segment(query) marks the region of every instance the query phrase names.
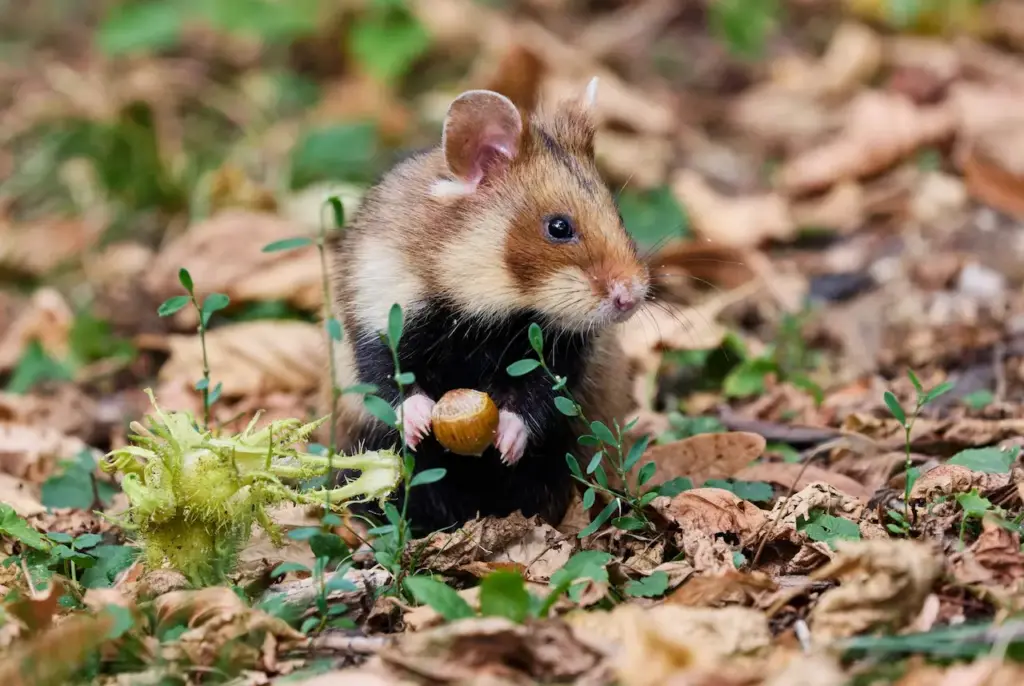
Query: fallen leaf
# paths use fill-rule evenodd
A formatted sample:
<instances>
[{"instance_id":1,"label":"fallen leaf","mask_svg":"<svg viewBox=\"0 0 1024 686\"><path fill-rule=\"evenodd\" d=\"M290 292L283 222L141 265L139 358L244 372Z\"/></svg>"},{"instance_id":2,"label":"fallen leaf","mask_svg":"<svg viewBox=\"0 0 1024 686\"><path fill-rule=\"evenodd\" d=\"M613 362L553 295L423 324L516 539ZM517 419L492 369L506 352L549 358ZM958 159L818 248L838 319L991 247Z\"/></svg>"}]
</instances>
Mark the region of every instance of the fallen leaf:
<instances>
[{"instance_id":1,"label":"fallen leaf","mask_svg":"<svg viewBox=\"0 0 1024 686\"><path fill-rule=\"evenodd\" d=\"M602 131L595 141L595 156L599 167L610 181L629 184L631 189L650 190L663 186L675 155L673 147L663 138L608 131Z\"/></svg>"},{"instance_id":2,"label":"fallen leaf","mask_svg":"<svg viewBox=\"0 0 1024 686\"><path fill-rule=\"evenodd\" d=\"M28 305L16 318L0 337L0 371L7 371L15 366L30 343L37 342L48 355L58 360L66 360L69 350L69 340L73 319L73 312L61 294L53 288L42 288L34 292Z\"/></svg>"},{"instance_id":3,"label":"fallen leaf","mask_svg":"<svg viewBox=\"0 0 1024 686\"><path fill-rule=\"evenodd\" d=\"M1021 198L1024 193L1024 119L989 128L974 138L967 150L963 165L967 191L975 199L1018 218L1024 218L1024 202Z\"/></svg>"},{"instance_id":4,"label":"fallen leaf","mask_svg":"<svg viewBox=\"0 0 1024 686\"><path fill-rule=\"evenodd\" d=\"M955 112L948 106L920 107L901 95L876 91L864 91L849 104L844 129L831 140L788 161L779 169L778 186L788 194L800 194L829 187L837 183L872 175L889 167L920 147L940 142L953 134L957 121Z\"/></svg>"},{"instance_id":5,"label":"fallen leaf","mask_svg":"<svg viewBox=\"0 0 1024 686\"><path fill-rule=\"evenodd\" d=\"M71 218L48 218L24 224L11 224L0 212L0 266L34 277L44 276L63 263L79 259L100 236L104 228L103 222L79 217Z\"/></svg>"},{"instance_id":6,"label":"fallen leaf","mask_svg":"<svg viewBox=\"0 0 1024 686\"><path fill-rule=\"evenodd\" d=\"M761 435L747 432L726 432L701 434L669 443L649 447L637 464L637 469L652 461L656 466L654 474L649 483L661 483L679 477L689 477L694 485L700 486L708 479L729 477L755 460L763 453L767 442Z\"/></svg>"},{"instance_id":7,"label":"fallen leaf","mask_svg":"<svg viewBox=\"0 0 1024 686\"><path fill-rule=\"evenodd\" d=\"M676 173L671 182L672 189L680 203L686 208L694 230L703 237L717 244L738 249L756 247L768 240L788 240L795 235L798 227L791 215L787 200L775 192L759 195L728 197L719 193L706 182L701 175L688 169L684 169Z\"/></svg>"},{"instance_id":8,"label":"fallen leaf","mask_svg":"<svg viewBox=\"0 0 1024 686\"><path fill-rule=\"evenodd\" d=\"M77 614L44 632L7 650L0 664L0 681L11 686L35 686L39 684L67 683L74 674L92 660L96 650L104 643L115 622L114 616L108 612L95 615Z\"/></svg>"},{"instance_id":9,"label":"fallen leaf","mask_svg":"<svg viewBox=\"0 0 1024 686\"><path fill-rule=\"evenodd\" d=\"M813 580L838 579L841 585L824 593L811 611L809 621L813 641L822 644L884 626L897 629L912 621L920 611L934 584L942 573L942 562L929 545L912 541L911 540L837 541L838 555L832 562L810 575Z\"/></svg>"},{"instance_id":10,"label":"fallen leaf","mask_svg":"<svg viewBox=\"0 0 1024 686\"><path fill-rule=\"evenodd\" d=\"M976 472L959 465L941 464L921 474L911 488L911 499L933 500L938 496L952 496L958 493L965 493L975 488L984 494L1009 485L1011 476L1009 473L1003 474Z\"/></svg>"},{"instance_id":11,"label":"fallen leaf","mask_svg":"<svg viewBox=\"0 0 1024 686\"><path fill-rule=\"evenodd\" d=\"M690 578L685 584L669 595L666 602L690 606L752 605L757 597L777 589L776 584L766 575L760 572L746 572L735 570L729 570L718 574L706 574Z\"/></svg>"},{"instance_id":12,"label":"fallen leaf","mask_svg":"<svg viewBox=\"0 0 1024 686\"><path fill-rule=\"evenodd\" d=\"M663 496L655 499L651 506L660 514L678 526L682 532L700 531L711 536L722 533L736 534L746 544L755 536L766 521L766 513L750 503L740 498L730 491L716 488L695 488L670 498Z\"/></svg>"},{"instance_id":13,"label":"fallen leaf","mask_svg":"<svg viewBox=\"0 0 1024 686\"><path fill-rule=\"evenodd\" d=\"M259 320L231 324L208 331L205 336L205 347L209 368L215 370L212 385L221 384L224 398L281 392L308 392L316 389L323 376L326 363L324 335L320 327L311 323L287 320ZM165 341L171 356L159 371L160 381L182 381L191 385L203 377L204 352L197 335L169 335Z\"/></svg>"},{"instance_id":14,"label":"fallen leaf","mask_svg":"<svg viewBox=\"0 0 1024 686\"><path fill-rule=\"evenodd\" d=\"M735 473L728 475L737 480L769 482L785 488L800 491L817 482L827 483L838 491L866 502L871 496L873 492L857 481L845 475L814 465L805 465L797 463L775 462L761 462L744 467Z\"/></svg>"},{"instance_id":15,"label":"fallen leaf","mask_svg":"<svg viewBox=\"0 0 1024 686\"><path fill-rule=\"evenodd\" d=\"M59 577L51 578L46 588L38 591L31 590L27 597L19 598L4 604L4 610L16 618L32 633L37 633L49 629L54 623L54 618L60 611L59 601L67 589L66 583Z\"/></svg>"},{"instance_id":16,"label":"fallen leaf","mask_svg":"<svg viewBox=\"0 0 1024 686\"><path fill-rule=\"evenodd\" d=\"M666 683L674 676L692 669L706 669L721 665L728 660L752 654L767 647L772 640L765 615L758 611L742 607L696 608L665 604L644 609L634 605L622 604L609 611L572 612L564 618L573 628L575 633L588 643L600 647L611 656L613 667L620 683L626 686L653 686Z\"/></svg>"},{"instance_id":17,"label":"fallen leaf","mask_svg":"<svg viewBox=\"0 0 1024 686\"><path fill-rule=\"evenodd\" d=\"M559 621L533 622L527 625L517 624L498 616L462 620L428 630L405 634L400 641L381 650L377 655L387 664L436 681L470 682L483 673L498 673L522 681L545 683L575 681L600 665L602 655L575 637L571 628Z\"/></svg>"},{"instance_id":18,"label":"fallen leaf","mask_svg":"<svg viewBox=\"0 0 1024 686\"><path fill-rule=\"evenodd\" d=\"M57 463L63 460L70 460L83 451L91 450L83 441L43 425L30 425L0 421L0 471L11 475L25 482L39 484L52 474ZM98 457L98 451L91 451Z\"/></svg>"},{"instance_id":19,"label":"fallen leaf","mask_svg":"<svg viewBox=\"0 0 1024 686\"><path fill-rule=\"evenodd\" d=\"M270 214L231 209L221 212L192 226L183 234L164 247L150 266L145 282L147 290L160 301L182 293L178 277L179 269L186 268L192 276L196 293L201 296L214 292L224 293L235 303L257 301L284 300L302 309L315 310L322 301L322 283L319 259L316 248L312 244L292 250L263 252L263 246L285 239L310 236L304 227ZM195 315L187 308L183 316L192 324L195 320Z\"/></svg>"},{"instance_id":20,"label":"fallen leaf","mask_svg":"<svg viewBox=\"0 0 1024 686\"><path fill-rule=\"evenodd\" d=\"M985 586L998 586L1015 589L1018 582L1024 578L1024 558L1021 554L1021 543L1019 533L1008 529L990 517L985 517L982 522L982 532L974 543L964 552L956 555L950 560L952 569L958 581L967 584L979 584Z\"/></svg>"}]
</instances>

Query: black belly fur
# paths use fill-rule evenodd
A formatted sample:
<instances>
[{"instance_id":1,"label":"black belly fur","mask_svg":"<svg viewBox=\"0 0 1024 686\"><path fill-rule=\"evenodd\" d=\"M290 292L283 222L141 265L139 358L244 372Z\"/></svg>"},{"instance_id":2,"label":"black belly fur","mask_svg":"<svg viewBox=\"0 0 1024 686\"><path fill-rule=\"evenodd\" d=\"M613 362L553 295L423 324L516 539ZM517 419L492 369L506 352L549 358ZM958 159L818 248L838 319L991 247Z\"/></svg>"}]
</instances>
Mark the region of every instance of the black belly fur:
<instances>
[{"instance_id":1,"label":"black belly fur","mask_svg":"<svg viewBox=\"0 0 1024 686\"><path fill-rule=\"evenodd\" d=\"M408 318L398 351L402 371L415 373L417 389L435 400L451 389L470 388L489 393L499 407L516 411L532 430L523 458L512 468L501 464L497 450L491 447L480 457L461 456L447 451L430 435L415 450L416 472L442 466L448 472L442 481L412 489L408 514L417 535L461 524L477 516L505 516L519 509L527 516L537 515L554 524L562 518L572 497L573 483L565 459L566 452L575 452L575 435L571 422L580 420L562 416L555 407L551 380L540 368L523 377L510 377L505 370L514 361L536 357L529 344L527 333L530 322L539 320L532 312L522 312L496 325L484 326L440 302L432 302ZM347 333L353 342L360 382L377 384L379 396L396 405L399 393L393 381L393 361L386 345L370 332L360 331L349 321ZM573 382L583 373L589 342L583 335L545 329L545 358L553 370ZM380 449L398 445L398 432L374 421L349 438L347 448ZM398 503L403 496L400 491L395 498Z\"/></svg>"}]
</instances>

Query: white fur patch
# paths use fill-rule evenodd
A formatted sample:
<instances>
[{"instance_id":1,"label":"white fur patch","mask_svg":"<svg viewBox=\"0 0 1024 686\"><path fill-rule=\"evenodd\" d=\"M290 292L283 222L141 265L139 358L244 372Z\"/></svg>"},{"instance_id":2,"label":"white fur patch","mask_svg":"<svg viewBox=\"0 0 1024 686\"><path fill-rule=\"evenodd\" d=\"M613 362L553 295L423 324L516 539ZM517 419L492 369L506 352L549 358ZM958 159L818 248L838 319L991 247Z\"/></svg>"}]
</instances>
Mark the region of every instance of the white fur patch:
<instances>
[{"instance_id":1,"label":"white fur patch","mask_svg":"<svg viewBox=\"0 0 1024 686\"><path fill-rule=\"evenodd\" d=\"M473 194L477 188L477 184L458 180L440 179L431 184L429 192L432 197L443 201L455 199L467 196Z\"/></svg>"},{"instance_id":2,"label":"white fur patch","mask_svg":"<svg viewBox=\"0 0 1024 686\"><path fill-rule=\"evenodd\" d=\"M501 212L496 207L494 214L482 216L472 228L446 245L438 267L443 289L470 313L484 317L496 317L521 303L522 297L505 265L504 255L505 241L509 227L508 221L501 216Z\"/></svg>"},{"instance_id":3,"label":"white fur patch","mask_svg":"<svg viewBox=\"0 0 1024 686\"><path fill-rule=\"evenodd\" d=\"M584 102L587 108L593 108L596 102L597 92L599 79L595 76L590 81L587 86L585 93Z\"/></svg>"},{"instance_id":4,"label":"white fur patch","mask_svg":"<svg viewBox=\"0 0 1024 686\"><path fill-rule=\"evenodd\" d=\"M421 298L425 288L421 280L415 276L401 250L396 246L384 241L371 242L366 240L355 248L352 296L355 311L360 320L372 331L386 331L388 322L388 314L393 304L398 303L407 314Z\"/></svg>"}]
</instances>

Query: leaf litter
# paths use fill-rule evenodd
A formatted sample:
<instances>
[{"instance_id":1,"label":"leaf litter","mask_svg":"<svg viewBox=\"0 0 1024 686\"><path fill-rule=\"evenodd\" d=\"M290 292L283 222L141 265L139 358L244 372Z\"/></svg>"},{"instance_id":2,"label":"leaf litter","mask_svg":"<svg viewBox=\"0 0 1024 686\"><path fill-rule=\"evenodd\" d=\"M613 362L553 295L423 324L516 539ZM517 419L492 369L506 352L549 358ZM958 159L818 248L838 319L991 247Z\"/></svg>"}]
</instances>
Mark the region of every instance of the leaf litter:
<instances>
[{"instance_id":1,"label":"leaf litter","mask_svg":"<svg viewBox=\"0 0 1024 686\"><path fill-rule=\"evenodd\" d=\"M223 0L224 11L171 20L162 2L53 22L31 13L20 18L15 58L1 73L0 138L0 486L0 674L13 684L189 679L216 674L235 683L495 683L673 684L1018 683L1024 579L1021 560L1023 376L1020 219L1024 216L1024 44L1015 2L906 4L861 0L843 3L723 1L692 11L670 2L529 2L513 9L462 0L282 5ZM659 300L618 333L631 374L630 466L603 486L590 469L562 523L515 514L483 518L387 550L388 525L326 515L321 506L271 509L277 528L252 535L224 583L196 587L172 568L147 568L132 530L115 523L129 505L123 482L101 471L102 454L128 444L128 425L150 410L142 390L154 386L163 408L208 415L216 431L240 431L258 410L267 421L312 418L327 365L318 242L328 196L339 195L349 217L391 153L433 143L440 116L460 88L497 88L529 112L598 75L596 162L617 194L624 224L650 259ZM160 317L159 303L182 296L182 268L197 298L226 298L197 333L201 315L189 306Z\"/></svg>"}]
</instances>

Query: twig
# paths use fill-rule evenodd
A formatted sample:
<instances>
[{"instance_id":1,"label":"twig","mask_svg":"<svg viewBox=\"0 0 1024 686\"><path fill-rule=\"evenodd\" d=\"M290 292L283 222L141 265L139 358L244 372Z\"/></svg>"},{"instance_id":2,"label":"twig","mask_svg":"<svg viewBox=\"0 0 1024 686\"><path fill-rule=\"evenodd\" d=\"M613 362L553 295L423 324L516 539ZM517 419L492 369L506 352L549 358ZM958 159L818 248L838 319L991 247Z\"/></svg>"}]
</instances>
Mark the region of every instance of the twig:
<instances>
[{"instance_id":1,"label":"twig","mask_svg":"<svg viewBox=\"0 0 1024 686\"><path fill-rule=\"evenodd\" d=\"M310 640L309 647L316 651L327 651L362 654L374 654L386 647L391 642L388 637L380 636L347 636L336 634L328 633L314 637Z\"/></svg>"}]
</instances>

